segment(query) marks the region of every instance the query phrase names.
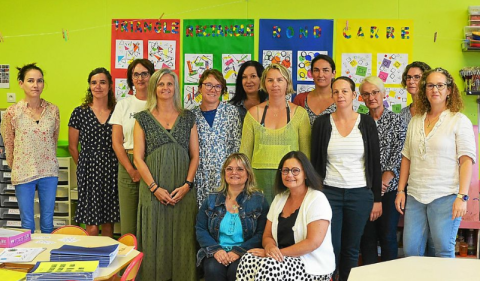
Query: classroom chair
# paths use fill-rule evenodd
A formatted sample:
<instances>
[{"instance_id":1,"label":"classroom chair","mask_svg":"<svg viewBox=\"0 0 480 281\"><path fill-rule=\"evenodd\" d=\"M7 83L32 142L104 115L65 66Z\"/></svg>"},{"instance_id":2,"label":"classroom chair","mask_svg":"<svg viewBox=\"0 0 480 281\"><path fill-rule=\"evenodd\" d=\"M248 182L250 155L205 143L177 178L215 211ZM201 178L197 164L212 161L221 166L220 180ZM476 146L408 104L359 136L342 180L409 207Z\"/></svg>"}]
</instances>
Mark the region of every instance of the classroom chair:
<instances>
[{"instance_id":1,"label":"classroom chair","mask_svg":"<svg viewBox=\"0 0 480 281\"><path fill-rule=\"evenodd\" d=\"M82 235L89 236L89 235L86 231L86 230L78 226L72 225L67 225L54 230L52 233L53 234L57 234L76 235Z\"/></svg>"},{"instance_id":2,"label":"classroom chair","mask_svg":"<svg viewBox=\"0 0 480 281\"><path fill-rule=\"evenodd\" d=\"M137 275L141 265L143 258L144 254L140 252L129 264L124 273L122 276L115 276L114 280L127 281L135 281L135 279Z\"/></svg>"},{"instance_id":3,"label":"classroom chair","mask_svg":"<svg viewBox=\"0 0 480 281\"><path fill-rule=\"evenodd\" d=\"M137 248L137 241L136 236L130 233L126 233L118 239L118 243L119 242L125 245L130 246L134 246L135 251Z\"/></svg>"}]
</instances>

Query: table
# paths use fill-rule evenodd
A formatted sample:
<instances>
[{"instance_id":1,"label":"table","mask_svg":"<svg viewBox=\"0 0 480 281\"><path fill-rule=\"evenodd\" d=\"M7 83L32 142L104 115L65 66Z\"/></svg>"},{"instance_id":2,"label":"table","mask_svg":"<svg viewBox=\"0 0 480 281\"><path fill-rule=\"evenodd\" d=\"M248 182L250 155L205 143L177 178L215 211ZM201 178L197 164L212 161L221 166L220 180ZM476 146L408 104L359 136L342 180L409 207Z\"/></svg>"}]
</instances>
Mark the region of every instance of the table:
<instances>
[{"instance_id":1,"label":"table","mask_svg":"<svg viewBox=\"0 0 480 281\"><path fill-rule=\"evenodd\" d=\"M407 281L427 280L444 281L480 281L480 276L479 272L480 266L480 259L458 258L416 257L408 257L390 261L353 268L350 274L348 281Z\"/></svg>"},{"instance_id":2,"label":"table","mask_svg":"<svg viewBox=\"0 0 480 281\"><path fill-rule=\"evenodd\" d=\"M48 234L39 233L37 234L32 234L32 240L26 243L20 245L16 248L38 248L42 247L47 249L41 253L31 262L24 263L26 264L35 264L39 261L50 261L50 250L59 248L63 245L71 245L87 247L96 247L117 244L121 244L118 241L108 237L102 236L84 236L74 235ZM127 256L123 257L117 256L108 267L99 267L99 276L94 280L107 280L129 264L129 262L139 254L139 252L133 249ZM77 241L69 242L61 241L66 239L71 240L77 239ZM0 247L0 252L3 250Z\"/></svg>"}]
</instances>

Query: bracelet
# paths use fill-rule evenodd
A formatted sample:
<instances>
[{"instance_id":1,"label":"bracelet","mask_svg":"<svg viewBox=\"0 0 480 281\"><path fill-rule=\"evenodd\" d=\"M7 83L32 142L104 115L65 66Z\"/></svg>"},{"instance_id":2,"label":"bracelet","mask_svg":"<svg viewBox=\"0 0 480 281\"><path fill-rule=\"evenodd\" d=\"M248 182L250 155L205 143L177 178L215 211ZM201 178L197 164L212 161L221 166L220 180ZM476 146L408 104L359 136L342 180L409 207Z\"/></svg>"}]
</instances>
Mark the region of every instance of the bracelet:
<instances>
[{"instance_id":1,"label":"bracelet","mask_svg":"<svg viewBox=\"0 0 480 281\"><path fill-rule=\"evenodd\" d=\"M149 189L151 189L155 184L156 186L156 182L154 181L149 185Z\"/></svg>"},{"instance_id":2,"label":"bracelet","mask_svg":"<svg viewBox=\"0 0 480 281\"><path fill-rule=\"evenodd\" d=\"M397 194L401 193L405 193L405 190L397 190Z\"/></svg>"},{"instance_id":3,"label":"bracelet","mask_svg":"<svg viewBox=\"0 0 480 281\"><path fill-rule=\"evenodd\" d=\"M157 185L157 187L152 191L150 191L154 194L160 187Z\"/></svg>"},{"instance_id":4,"label":"bracelet","mask_svg":"<svg viewBox=\"0 0 480 281\"><path fill-rule=\"evenodd\" d=\"M186 180L184 184L187 184L190 189L193 187L193 182Z\"/></svg>"}]
</instances>

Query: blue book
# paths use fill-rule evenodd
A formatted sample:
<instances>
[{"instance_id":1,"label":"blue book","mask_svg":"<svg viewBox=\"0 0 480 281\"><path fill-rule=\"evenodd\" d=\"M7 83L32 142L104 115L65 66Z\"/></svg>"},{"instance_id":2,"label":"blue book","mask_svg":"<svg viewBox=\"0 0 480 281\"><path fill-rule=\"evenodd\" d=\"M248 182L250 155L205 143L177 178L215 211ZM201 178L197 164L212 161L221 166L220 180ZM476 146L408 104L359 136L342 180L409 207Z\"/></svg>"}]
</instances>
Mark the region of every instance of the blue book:
<instances>
[{"instance_id":1,"label":"blue book","mask_svg":"<svg viewBox=\"0 0 480 281\"><path fill-rule=\"evenodd\" d=\"M64 245L60 248L51 250L50 255L50 261L76 261L98 260L100 263L100 267L106 267L113 261L117 254L118 250L119 244L112 245L99 247L84 247L68 245Z\"/></svg>"}]
</instances>

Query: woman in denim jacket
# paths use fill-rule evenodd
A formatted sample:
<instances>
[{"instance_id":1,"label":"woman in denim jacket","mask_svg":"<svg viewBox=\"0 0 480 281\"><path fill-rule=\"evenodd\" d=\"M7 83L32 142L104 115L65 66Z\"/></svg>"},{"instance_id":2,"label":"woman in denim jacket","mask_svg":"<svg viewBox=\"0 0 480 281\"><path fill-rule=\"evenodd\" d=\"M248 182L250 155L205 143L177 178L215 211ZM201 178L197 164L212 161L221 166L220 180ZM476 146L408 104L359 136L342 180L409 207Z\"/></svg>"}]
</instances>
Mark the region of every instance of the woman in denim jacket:
<instances>
[{"instance_id":1,"label":"woman in denim jacket","mask_svg":"<svg viewBox=\"0 0 480 281\"><path fill-rule=\"evenodd\" d=\"M228 157L222 167L221 174L221 185L217 192L209 194L203 203L197 216L196 235L201 248L197 254L197 267L202 261L205 274L205 280L211 281L215 280L235 280L236 271L240 257L250 249L260 247L266 222L266 216L268 212L268 204L263 194L257 189L253 171L246 155L239 153L234 153Z\"/></svg>"}]
</instances>

